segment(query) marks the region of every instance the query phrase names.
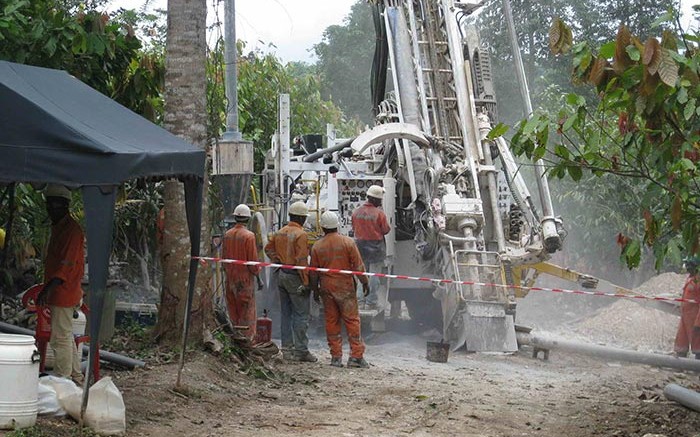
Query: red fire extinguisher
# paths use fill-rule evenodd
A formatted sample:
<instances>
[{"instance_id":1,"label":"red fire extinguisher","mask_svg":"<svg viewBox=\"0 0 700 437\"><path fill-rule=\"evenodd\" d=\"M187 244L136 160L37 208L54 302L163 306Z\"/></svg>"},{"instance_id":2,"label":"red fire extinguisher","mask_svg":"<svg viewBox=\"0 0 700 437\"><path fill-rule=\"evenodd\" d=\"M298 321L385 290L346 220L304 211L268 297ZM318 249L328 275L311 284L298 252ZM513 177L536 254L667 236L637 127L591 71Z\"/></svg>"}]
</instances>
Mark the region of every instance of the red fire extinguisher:
<instances>
[{"instance_id":1,"label":"red fire extinguisher","mask_svg":"<svg viewBox=\"0 0 700 437\"><path fill-rule=\"evenodd\" d=\"M255 344L265 343L271 341L272 321L268 316L268 312L265 308L263 311L263 316L256 320L256 331Z\"/></svg>"}]
</instances>

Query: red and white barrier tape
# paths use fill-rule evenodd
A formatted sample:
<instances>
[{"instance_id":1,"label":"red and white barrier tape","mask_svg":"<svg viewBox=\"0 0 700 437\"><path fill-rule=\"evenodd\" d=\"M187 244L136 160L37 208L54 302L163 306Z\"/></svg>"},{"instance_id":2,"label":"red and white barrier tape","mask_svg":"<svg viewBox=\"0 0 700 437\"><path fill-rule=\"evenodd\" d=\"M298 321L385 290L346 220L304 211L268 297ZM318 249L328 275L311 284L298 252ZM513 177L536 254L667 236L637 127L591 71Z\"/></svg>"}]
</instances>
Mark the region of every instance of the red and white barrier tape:
<instances>
[{"instance_id":1,"label":"red and white barrier tape","mask_svg":"<svg viewBox=\"0 0 700 437\"><path fill-rule=\"evenodd\" d=\"M596 291L575 290L556 288L534 287L529 287L470 281L464 281L423 277L367 272L338 269L333 269L305 266L300 266L254 261L247 261L223 258L205 257L193 257L199 260L203 265L207 262L242 265L249 266L257 266L269 268L278 268L314 271L321 273L336 273L359 276L380 277L392 279L410 280L415 281L430 282L436 285L441 284L472 285L497 287L509 289L516 289L530 291L546 291L558 293L613 297L619 298L674 302L700 303L700 301L691 299L662 297L639 295L632 295L617 293L607 293Z\"/></svg>"}]
</instances>

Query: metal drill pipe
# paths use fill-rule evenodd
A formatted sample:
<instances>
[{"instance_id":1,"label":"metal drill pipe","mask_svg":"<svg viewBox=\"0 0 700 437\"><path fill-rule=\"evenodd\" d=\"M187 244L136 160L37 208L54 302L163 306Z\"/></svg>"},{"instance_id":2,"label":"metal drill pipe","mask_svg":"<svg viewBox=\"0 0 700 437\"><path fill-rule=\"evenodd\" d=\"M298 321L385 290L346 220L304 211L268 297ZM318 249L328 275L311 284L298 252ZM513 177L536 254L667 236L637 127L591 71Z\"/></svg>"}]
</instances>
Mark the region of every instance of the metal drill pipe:
<instances>
[{"instance_id":1,"label":"metal drill pipe","mask_svg":"<svg viewBox=\"0 0 700 437\"><path fill-rule=\"evenodd\" d=\"M530 116L533 110L523 64L516 33L511 9L509 0L503 0L503 5L504 13L509 30L516 71L526 112L526 116ZM553 207L547 178L542 158L535 162L535 167L538 189L543 210L543 221L553 221Z\"/></svg>"},{"instance_id":2,"label":"metal drill pipe","mask_svg":"<svg viewBox=\"0 0 700 437\"><path fill-rule=\"evenodd\" d=\"M700 372L700 360L681 358L658 354L640 352L605 346L595 345L581 342L549 338L532 334L516 333L517 339L519 344L528 344L534 348L545 350L562 350L574 353L585 354L610 360L623 361L641 364L698 372Z\"/></svg>"}]
</instances>

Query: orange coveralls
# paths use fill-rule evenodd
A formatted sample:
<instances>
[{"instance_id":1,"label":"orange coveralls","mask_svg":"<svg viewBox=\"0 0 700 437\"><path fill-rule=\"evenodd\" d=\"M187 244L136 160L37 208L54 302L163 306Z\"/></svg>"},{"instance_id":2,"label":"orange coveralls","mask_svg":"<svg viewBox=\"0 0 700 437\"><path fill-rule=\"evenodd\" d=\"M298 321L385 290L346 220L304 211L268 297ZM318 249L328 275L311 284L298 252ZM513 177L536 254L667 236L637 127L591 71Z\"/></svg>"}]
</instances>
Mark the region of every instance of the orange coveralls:
<instances>
[{"instance_id":1,"label":"orange coveralls","mask_svg":"<svg viewBox=\"0 0 700 437\"><path fill-rule=\"evenodd\" d=\"M365 349L360 330L360 321L357 298L353 276L339 273L325 273L311 272L312 277L319 276L325 316L325 326L330 353L333 358L342 358L341 318L345 325L351 350L351 358L362 358ZM364 271L364 266L358 248L353 240L336 232L327 234L313 245L311 252L311 266L325 268ZM367 276L357 277L363 284L367 284Z\"/></svg>"},{"instance_id":2,"label":"orange coveralls","mask_svg":"<svg viewBox=\"0 0 700 437\"><path fill-rule=\"evenodd\" d=\"M384 236L389 233L391 229L386 216L382 209L367 201L365 204L355 209L352 214L352 226L355 240L367 271L375 273L386 273L384 262L386 255ZM374 277L370 282L370 293L363 301L372 307L384 307L382 303L386 301L387 283L386 279Z\"/></svg>"},{"instance_id":3,"label":"orange coveralls","mask_svg":"<svg viewBox=\"0 0 700 437\"><path fill-rule=\"evenodd\" d=\"M74 307L78 306L82 297L81 281L84 274L84 235L80 225L68 214L56 224L52 228L44 266L44 282L48 283L52 278L59 278L64 282L57 286L49 298L48 305L62 307Z\"/></svg>"},{"instance_id":4,"label":"orange coveralls","mask_svg":"<svg viewBox=\"0 0 700 437\"><path fill-rule=\"evenodd\" d=\"M367 241L384 241L384 236L390 232L390 228L385 213L378 207L367 201L365 204L355 209L352 214L352 225L355 239Z\"/></svg>"},{"instance_id":5,"label":"orange coveralls","mask_svg":"<svg viewBox=\"0 0 700 437\"><path fill-rule=\"evenodd\" d=\"M84 234L78 223L68 213L60 221L52 226L51 233L44 264L44 284L55 278L62 279L62 283L56 287L48 298L48 303L51 313L51 330L50 343L55 355L54 372L57 376L78 378L82 377L80 370L80 358L77 351L72 332L72 318L74 308L78 306L82 297L81 281L84 273Z\"/></svg>"},{"instance_id":6,"label":"orange coveralls","mask_svg":"<svg viewBox=\"0 0 700 437\"><path fill-rule=\"evenodd\" d=\"M694 332L695 327L700 328L700 304L685 302L681 304L681 318L674 344L674 352L681 354L687 354L689 347L692 354L700 353L700 332ZM700 301L700 276L688 276L684 286L682 298L686 299L691 299Z\"/></svg>"},{"instance_id":7,"label":"orange coveralls","mask_svg":"<svg viewBox=\"0 0 700 437\"><path fill-rule=\"evenodd\" d=\"M245 334L252 340L255 336L256 330L255 277L260 271L260 266L247 266L232 264L225 264L226 284L226 298L229 315L232 323L237 326L249 326ZM255 234L247 229L245 225L238 223L224 234L222 254L223 258L251 261L258 261Z\"/></svg>"}]
</instances>

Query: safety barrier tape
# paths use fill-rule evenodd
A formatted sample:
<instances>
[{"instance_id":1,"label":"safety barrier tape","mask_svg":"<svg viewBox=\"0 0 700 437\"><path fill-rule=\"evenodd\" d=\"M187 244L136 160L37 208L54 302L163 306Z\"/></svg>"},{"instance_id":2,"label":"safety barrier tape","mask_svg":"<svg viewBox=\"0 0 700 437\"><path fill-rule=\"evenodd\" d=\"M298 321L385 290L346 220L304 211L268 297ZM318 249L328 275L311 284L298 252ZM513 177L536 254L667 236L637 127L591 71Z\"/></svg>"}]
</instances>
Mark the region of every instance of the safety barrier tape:
<instances>
[{"instance_id":1,"label":"safety barrier tape","mask_svg":"<svg viewBox=\"0 0 700 437\"><path fill-rule=\"evenodd\" d=\"M618 293L608 293L597 291L574 290L558 288L530 287L471 281L467 281L413 276L356 271L340 269L334 269L306 266L300 266L265 262L255 261L248 261L224 258L206 257L192 257L199 260L203 264L209 262L231 264L250 266L258 266L268 268L278 268L314 271L322 273L337 273L358 276L381 277L385 278L417 281L430 282L436 285L441 284L470 285L498 287L508 289L517 289L527 291L544 291L567 294L571 294L613 297L618 298L687 303L693 303L698 304L700 301L691 299L662 297L656 296L634 295Z\"/></svg>"}]
</instances>

